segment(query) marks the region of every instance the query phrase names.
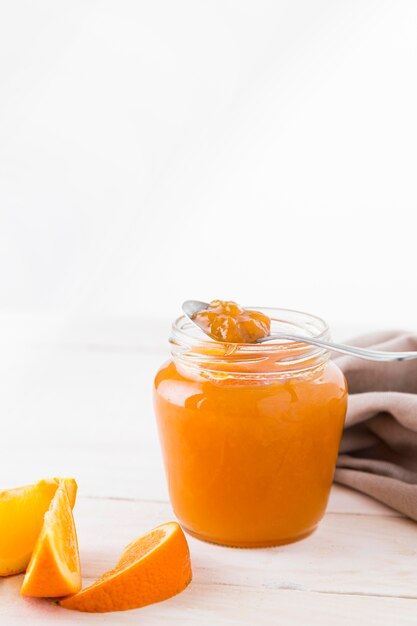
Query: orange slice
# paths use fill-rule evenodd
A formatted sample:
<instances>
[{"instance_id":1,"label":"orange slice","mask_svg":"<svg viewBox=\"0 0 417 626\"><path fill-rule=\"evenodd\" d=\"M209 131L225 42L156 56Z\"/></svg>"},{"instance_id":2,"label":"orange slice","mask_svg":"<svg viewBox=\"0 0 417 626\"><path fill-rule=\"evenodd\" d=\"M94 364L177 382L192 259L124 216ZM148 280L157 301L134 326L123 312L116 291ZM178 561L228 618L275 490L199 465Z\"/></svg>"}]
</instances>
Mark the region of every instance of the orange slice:
<instances>
[{"instance_id":1,"label":"orange slice","mask_svg":"<svg viewBox=\"0 0 417 626\"><path fill-rule=\"evenodd\" d=\"M56 491L59 483L59 478L41 480L35 484L0 492L0 576L12 575L25 571L28 564L37 539L41 531L45 514ZM76 482L72 479L66 479L69 499L72 507L74 505L77 488Z\"/></svg>"},{"instance_id":2,"label":"orange slice","mask_svg":"<svg viewBox=\"0 0 417 626\"><path fill-rule=\"evenodd\" d=\"M183 532L177 522L169 522L155 528L127 546L115 568L105 573L94 583L77 594L59 601L61 606L68 609L90 612L103 612L133 609L164 600L184 590L191 580L192 574L188 545Z\"/></svg>"},{"instance_id":3,"label":"orange slice","mask_svg":"<svg viewBox=\"0 0 417 626\"><path fill-rule=\"evenodd\" d=\"M69 498L67 480L61 480L44 519L44 523L41 532L37 541L24 578L21 590L22 595L38 597L59 597L75 593L81 589L81 576L76 531Z\"/></svg>"}]
</instances>

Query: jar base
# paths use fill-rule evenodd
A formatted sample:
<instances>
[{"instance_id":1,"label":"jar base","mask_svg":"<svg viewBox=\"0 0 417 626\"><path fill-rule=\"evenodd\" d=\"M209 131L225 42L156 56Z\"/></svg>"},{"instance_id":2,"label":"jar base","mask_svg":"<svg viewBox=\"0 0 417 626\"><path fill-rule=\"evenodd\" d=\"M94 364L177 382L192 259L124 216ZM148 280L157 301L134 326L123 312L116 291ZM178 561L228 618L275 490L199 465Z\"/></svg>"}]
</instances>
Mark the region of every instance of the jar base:
<instances>
[{"instance_id":1,"label":"jar base","mask_svg":"<svg viewBox=\"0 0 417 626\"><path fill-rule=\"evenodd\" d=\"M225 547L240 548L244 549L274 547L291 544L302 540L314 533L318 526L317 525L305 532L298 535L282 539L249 542L241 541L233 541L218 539L194 532L181 523L182 528L185 532L193 537L205 542L218 545Z\"/></svg>"}]
</instances>

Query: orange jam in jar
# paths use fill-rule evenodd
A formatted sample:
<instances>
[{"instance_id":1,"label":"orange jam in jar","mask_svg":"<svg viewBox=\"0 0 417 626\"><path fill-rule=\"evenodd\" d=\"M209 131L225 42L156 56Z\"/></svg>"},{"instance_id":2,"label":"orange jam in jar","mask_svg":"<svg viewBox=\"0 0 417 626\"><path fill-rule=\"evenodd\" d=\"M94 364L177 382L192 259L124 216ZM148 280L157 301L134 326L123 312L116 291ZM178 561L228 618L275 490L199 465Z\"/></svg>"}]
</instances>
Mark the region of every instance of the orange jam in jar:
<instances>
[{"instance_id":1,"label":"orange jam in jar","mask_svg":"<svg viewBox=\"0 0 417 626\"><path fill-rule=\"evenodd\" d=\"M347 388L343 374L331 360L326 350L286 340L236 344L225 343L208 338L185 317L181 317L172 325L172 359L161 367L155 378L154 403L172 505L181 525L191 534L208 541L231 546L250 547L279 545L303 538L313 531L324 514L329 494L343 428L347 401ZM260 309L271 321L270 332L291 332L329 339L329 331L324 321L312 315L283 309Z\"/></svg>"}]
</instances>

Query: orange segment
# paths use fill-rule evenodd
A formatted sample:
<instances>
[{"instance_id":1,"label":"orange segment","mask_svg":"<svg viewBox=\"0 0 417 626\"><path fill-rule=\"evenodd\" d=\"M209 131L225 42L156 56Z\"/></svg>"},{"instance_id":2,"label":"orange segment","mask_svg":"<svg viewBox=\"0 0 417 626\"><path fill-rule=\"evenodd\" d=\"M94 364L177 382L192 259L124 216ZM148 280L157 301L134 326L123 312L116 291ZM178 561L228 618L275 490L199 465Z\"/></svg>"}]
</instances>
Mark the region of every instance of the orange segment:
<instances>
[{"instance_id":1,"label":"orange segment","mask_svg":"<svg viewBox=\"0 0 417 626\"><path fill-rule=\"evenodd\" d=\"M77 594L60 601L60 605L68 609L90 612L103 612L132 609L164 600L184 590L191 580L192 574L188 545L183 532L177 522L169 522L152 530L127 546L115 568L105 573L94 583Z\"/></svg>"},{"instance_id":2,"label":"orange segment","mask_svg":"<svg viewBox=\"0 0 417 626\"><path fill-rule=\"evenodd\" d=\"M42 527L44 516L57 489L60 479L54 478L42 480L35 484L0 492L0 576L4 576L19 573L25 570ZM72 507L74 505L77 488L76 482L72 479L66 479L69 499Z\"/></svg>"},{"instance_id":3,"label":"orange segment","mask_svg":"<svg viewBox=\"0 0 417 626\"><path fill-rule=\"evenodd\" d=\"M21 590L22 595L38 597L58 597L75 593L81 589L81 576L76 531L67 489L67 482L64 478L60 483L52 500L49 509L45 515L43 526L35 547L24 578Z\"/></svg>"}]
</instances>

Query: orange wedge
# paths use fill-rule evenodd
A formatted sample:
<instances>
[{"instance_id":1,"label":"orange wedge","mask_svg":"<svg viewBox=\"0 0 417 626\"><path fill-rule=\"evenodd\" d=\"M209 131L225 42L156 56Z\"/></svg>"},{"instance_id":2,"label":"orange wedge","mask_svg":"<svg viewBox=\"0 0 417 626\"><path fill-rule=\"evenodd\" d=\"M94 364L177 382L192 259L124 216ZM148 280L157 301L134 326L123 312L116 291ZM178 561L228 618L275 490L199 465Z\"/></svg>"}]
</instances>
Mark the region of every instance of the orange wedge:
<instances>
[{"instance_id":1,"label":"orange wedge","mask_svg":"<svg viewBox=\"0 0 417 626\"><path fill-rule=\"evenodd\" d=\"M59 483L59 478L41 480L35 484L0 492L0 576L15 574L25 571L28 564L37 539L40 534L45 514L56 491ZM76 482L72 479L66 479L69 499L72 507L75 501L77 488Z\"/></svg>"},{"instance_id":2,"label":"orange wedge","mask_svg":"<svg viewBox=\"0 0 417 626\"><path fill-rule=\"evenodd\" d=\"M68 609L90 612L103 612L133 609L164 600L184 590L191 580L192 574L188 545L182 530L176 522L169 522L155 528L127 546L115 568L102 575L95 583L76 594L60 601L61 606Z\"/></svg>"},{"instance_id":3,"label":"orange wedge","mask_svg":"<svg viewBox=\"0 0 417 626\"><path fill-rule=\"evenodd\" d=\"M61 480L44 519L44 523L30 560L23 582L21 590L22 595L37 597L59 597L75 593L81 589L81 578L77 538L68 492L71 488L66 479Z\"/></svg>"}]
</instances>

